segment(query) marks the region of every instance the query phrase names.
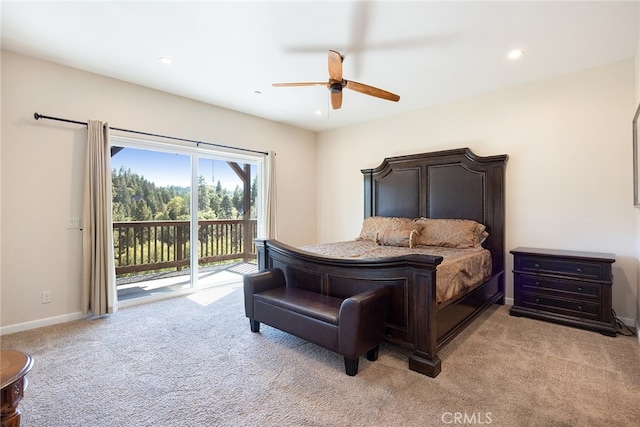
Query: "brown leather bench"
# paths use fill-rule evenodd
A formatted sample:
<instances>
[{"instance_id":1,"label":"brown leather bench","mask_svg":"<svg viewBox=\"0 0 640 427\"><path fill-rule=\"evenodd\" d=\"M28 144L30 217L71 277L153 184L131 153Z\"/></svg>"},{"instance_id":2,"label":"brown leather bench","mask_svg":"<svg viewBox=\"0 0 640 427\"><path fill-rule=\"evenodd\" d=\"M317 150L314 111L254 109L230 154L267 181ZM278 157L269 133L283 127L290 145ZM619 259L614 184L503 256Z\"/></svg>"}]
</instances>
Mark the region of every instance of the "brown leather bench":
<instances>
[{"instance_id":1,"label":"brown leather bench","mask_svg":"<svg viewBox=\"0 0 640 427\"><path fill-rule=\"evenodd\" d=\"M368 361L376 361L378 356L379 345L384 339L389 290L384 287L363 292L343 299L300 288L286 282L282 270L275 268L244 275L245 314L249 319L252 332L259 332L261 322L338 353L344 357L346 374L352 376L357 375L359 357L366 353Z\"/></svg>"}]
</instances>

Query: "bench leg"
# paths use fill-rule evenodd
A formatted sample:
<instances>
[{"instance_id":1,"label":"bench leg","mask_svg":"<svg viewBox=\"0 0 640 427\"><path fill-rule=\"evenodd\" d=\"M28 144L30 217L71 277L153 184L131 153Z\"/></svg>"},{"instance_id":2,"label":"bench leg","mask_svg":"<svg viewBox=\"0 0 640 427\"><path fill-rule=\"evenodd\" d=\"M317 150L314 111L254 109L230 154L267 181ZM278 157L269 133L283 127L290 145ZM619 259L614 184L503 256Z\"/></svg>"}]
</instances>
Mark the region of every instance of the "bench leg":
<instances>
[{"instance_id":1,"label":"bench leg","mask_svg":"<svg viewBox=\"0 0 640 427\"><path fill-rule=\"evenodd\" d=\"M374 349L369 350L366 354L367 359L370 361L375 361L378 359L379 349L379 345L378 345L373 348Z\"/></svg>"},{"instance_id":2,"label":"bench leg","mask_svg":"<svg viewBox=\"0 0 640 427\"><path fill-rule=\"evenodd\" d=\"M350 376L354 376L358 373L359 358L353 359L349 359L351 358L344 357L346 374Z\"/></svg>"},{"instance_id":3,"label":"bench leg","mask_svg":"<svg viewBox=\"0 0 640 427\"><path fill-rule=\"evenodd\" d=\"M254 320L250 318L249 320L250 322L250 327L252 332L259 332L260 330L260 322Z\"/></svg>"}]
</instances>

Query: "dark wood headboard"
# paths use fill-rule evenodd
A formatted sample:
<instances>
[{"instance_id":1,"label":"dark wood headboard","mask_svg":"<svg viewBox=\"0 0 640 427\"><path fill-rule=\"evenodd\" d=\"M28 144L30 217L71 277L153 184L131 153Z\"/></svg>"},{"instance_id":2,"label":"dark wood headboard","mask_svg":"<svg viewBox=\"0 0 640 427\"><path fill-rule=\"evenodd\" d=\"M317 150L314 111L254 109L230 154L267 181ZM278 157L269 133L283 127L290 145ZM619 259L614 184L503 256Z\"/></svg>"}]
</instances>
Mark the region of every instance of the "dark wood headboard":
<instances>
[{"instance_id":1,"label":"dark wood headboard","mask_svg":"<svg viewBox=\"0 0 640 427\"><path fill-rule=\"evenodd\" d=\"M486 225L489 236L483 245L493 253L494 272L504 271L505 243L505 171L508 155L500 155L485 157L476 156L469 148L451 150L386 158L377 168L361 170L364 176L364 216L392 216L412 218L422 217L471 219Z\"/></svg>"}]
</instances>

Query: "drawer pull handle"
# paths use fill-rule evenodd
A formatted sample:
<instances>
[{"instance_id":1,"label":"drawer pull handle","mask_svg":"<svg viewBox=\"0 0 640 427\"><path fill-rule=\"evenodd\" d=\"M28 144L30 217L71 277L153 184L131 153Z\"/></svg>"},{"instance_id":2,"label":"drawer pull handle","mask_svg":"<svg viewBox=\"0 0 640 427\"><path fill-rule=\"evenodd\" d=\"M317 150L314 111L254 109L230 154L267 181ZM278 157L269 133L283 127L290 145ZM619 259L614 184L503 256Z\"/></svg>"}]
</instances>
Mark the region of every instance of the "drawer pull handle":
<instances>
[{"instance_id":1,"label":"drawer pull handle","mask_svg":"<svg viewBox=\"0 0 640 427\"><path fill-rule=\"evenodd\" d=\"M536 303L540 303L540 299L538 298L536 298Z\"/></svg>"},{"instance_id":2,"label":"drawer pull handle","mask_svg":"<svg viewBox=\"0 0 640 427\"><path fill-rule=\"evenodd\" d=\"M582 268L578 268L575 270L579 273L582 273L583 272Z\"/></svg>"},{"instance_id":3,"label":"drawer pull handle","mask_svg":"<svg viewBox=\"0 0 640 427\"><path fill-rule=\"evenodd\" d=\"M538 282L537 280L535 283L536 286L539 286L540 284L539 280Z\"/></svg>"},{"instance_id":4,"label":"drawer pull handle","mask_svg":"<svg viewBox=\"0 0 640 427\"><path fill-rule=\"evenodd\" d=\"M536 263L535 265L534 263L534 267L536 268L540 268L540 265Z\"/></svg>"},{"instance_id":5,"label":"drawer pull handle","mask_svg":"<svg viewBox=\"0 0 640 427\"><path fill-rule=\"evenodd\" d=\"M576 288L579 290L577 291L581 291L584 289L581 287Z\"/></svg>"},{"instance_id":6,"label":"drawer pull handle","mask_svg":"<svg viewBox=\"0 0 640 427\"><path fill-rule=\"evenodd\" d=\"M581 310L583 309L582 305L578 305L578 309Z\"/></svg>"}]
</instances>

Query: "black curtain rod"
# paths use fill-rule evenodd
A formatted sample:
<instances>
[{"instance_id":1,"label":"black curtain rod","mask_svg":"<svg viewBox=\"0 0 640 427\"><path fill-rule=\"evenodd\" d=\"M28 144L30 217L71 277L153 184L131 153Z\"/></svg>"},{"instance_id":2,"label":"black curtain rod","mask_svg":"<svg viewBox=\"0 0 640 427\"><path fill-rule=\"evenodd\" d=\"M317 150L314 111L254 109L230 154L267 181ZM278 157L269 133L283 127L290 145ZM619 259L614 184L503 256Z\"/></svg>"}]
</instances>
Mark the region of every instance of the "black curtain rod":
<instances>
[{"instance_id":1,"label":"black curtain rod","mask_svg":"<svg viewBox=\"0 0 640 427\"><path fill-rule=\"evenodd\" d=\"M188 142L205 145L213 146L221 148L224 148L267 155L270 153L266 152L241 148L206 142L182 138L163 135L139 131L120 128L110 126L109 128L113 130L143 135L163 138ZM36 112L34 114L35 120L46 119L88 126L87 122L73 120L42 115Z\"/></svg>"}]
</instances>

